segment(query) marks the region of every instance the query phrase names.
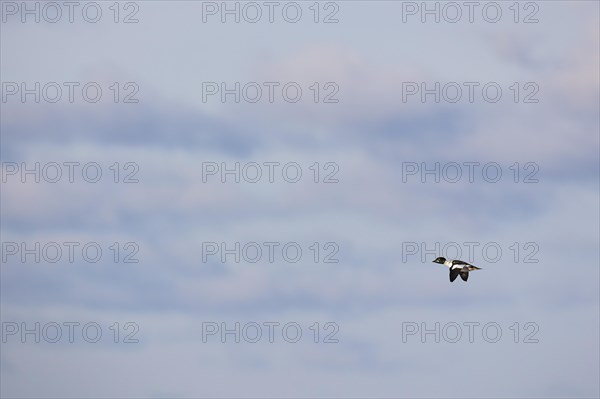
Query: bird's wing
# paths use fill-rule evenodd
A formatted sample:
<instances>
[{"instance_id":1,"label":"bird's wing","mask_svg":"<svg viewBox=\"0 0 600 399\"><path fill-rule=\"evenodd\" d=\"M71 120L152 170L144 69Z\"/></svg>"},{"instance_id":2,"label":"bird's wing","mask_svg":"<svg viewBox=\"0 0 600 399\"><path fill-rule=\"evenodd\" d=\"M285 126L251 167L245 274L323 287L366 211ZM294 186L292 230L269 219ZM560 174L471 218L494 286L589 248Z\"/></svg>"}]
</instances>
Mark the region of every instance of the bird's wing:
<instances>
[{"instance_id":1,"label":"bird's wing","mask_svg":"<svg viewBox=\"0 0 600 399\"><path fill-rule=\"evenodd\" d=\"M449 273L450 282L452 282L457 278L460 273L460 269L450 269L450 275Z\"/></svg>"},{"instance_id":2,"label":"bird's wing","mask_svg":"<svg viewBox=\"0 0 600 399\"><path fill-rule=\"evenodd\" d=\"M455 265L470 265L470 264L461 260L453 260L452 263L453 267Z\"/></svg>"},{"instance_id":3,"label":"bird's wing","mask_svg":"<svg viewBox=\"0 0 600 399\"><path fill-rule=\"evenodd\" d=\"M466 281L468 280L469 273L467 272L461 272L460 275L463 280Z\"/></svg>"}]
</instances>

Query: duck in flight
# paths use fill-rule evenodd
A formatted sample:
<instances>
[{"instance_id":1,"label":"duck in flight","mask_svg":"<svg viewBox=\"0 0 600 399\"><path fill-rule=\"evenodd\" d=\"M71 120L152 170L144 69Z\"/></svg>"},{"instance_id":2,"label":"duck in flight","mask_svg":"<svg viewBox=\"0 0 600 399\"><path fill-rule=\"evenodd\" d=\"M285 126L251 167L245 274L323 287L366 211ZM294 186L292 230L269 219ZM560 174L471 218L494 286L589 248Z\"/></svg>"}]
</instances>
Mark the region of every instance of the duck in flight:
<instances>
[{"instance_id":1,"label":"duck in flight","mask_svg":"<svg viewBox=\"0 0 600 399\"><path fill-rule=\"evenodd\" d=\"M467 281L469 276L469 272L473 270L481 270L481 268L475 266L461 260L448 260L443 257L438 257L432 262L442 264L449 267L449 273L450 282L453 282L459 275L465 281Z\"/></svg>"}]
</instances>

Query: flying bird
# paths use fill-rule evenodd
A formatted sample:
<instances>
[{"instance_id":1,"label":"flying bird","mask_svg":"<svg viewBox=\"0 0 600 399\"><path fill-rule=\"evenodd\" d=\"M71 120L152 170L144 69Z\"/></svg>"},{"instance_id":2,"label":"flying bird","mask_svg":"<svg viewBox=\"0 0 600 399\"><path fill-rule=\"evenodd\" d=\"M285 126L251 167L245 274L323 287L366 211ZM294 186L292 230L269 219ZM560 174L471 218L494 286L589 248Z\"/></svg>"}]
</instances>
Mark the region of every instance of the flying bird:
<instances>
[{"instance_id":1,"label":"flying bird","mask_svg":"<svg viewBox=\"0 0 600 399\"><path fill-rule=\"evenodd\" d=\"M448 260L443 257L437 257L433 262L445 265L445 266L449 267L449 274L450 282L453 282L459 275L465 281L467 281L469 276L469 272L475 270L481 270L481 268L475 266L461 260Z\"/></svg>"}]
</instances>

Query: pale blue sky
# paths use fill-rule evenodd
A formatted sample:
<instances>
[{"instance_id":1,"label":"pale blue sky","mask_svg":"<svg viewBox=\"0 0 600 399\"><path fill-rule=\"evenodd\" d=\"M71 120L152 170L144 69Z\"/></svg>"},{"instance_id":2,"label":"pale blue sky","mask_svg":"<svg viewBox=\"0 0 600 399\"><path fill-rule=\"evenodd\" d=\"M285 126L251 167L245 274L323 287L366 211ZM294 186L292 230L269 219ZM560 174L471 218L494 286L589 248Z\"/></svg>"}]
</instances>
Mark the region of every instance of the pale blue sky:
<instances>
[{"instance_id":1,"label":"pale blue sky","mask_svg":"<svg viewBox=\"0 0 600 399\"><path fill-rule=\"evenodd\" d=\"M114 242L137 242L139 264L114 264L106 256L100 263L21 263L17 256L1 264L1 322L97 321L108 338L112 322L137 322L139 344L85 343L23 343L10 338L1 348L1 395L9 397L174 397L597 397L599 393L599 52L599 6L591 1L538 1L537 24L513 23L509 2L500 2L505 14L500 22L421 23L417 18L402 22L402 2L339 1L338 24L315 24L308 18L312 2L300 2L307 16L300 23L202 23L202 2L139 1L138 24L113 24L108 2L101 2L107 17L98 23L22 23L8 16L1 29L1 82L96 81L107 90L101 102L22 103L12 97L1 105L1 162L99 162L107 173L114 162L137 162L139 184L90 183L23 184L13 177L1 185L1 242L97 241L106 248ZM290 183L202 183L202 162L299 162L307 174L312 163L336 162L338 184ZM314 264L308 255L299 263L202 262L202 242L296 241L306 249L314 242L337 242L339 264ZM499 262L489 263L478 250L472 262L484 269L450 285L446 269L418 256L401 261L404 243L495 242L504 250ZM203 322L299 322L306 336L298 343L202 343L201 333ZM202 103L202 82L297 82L306 89L300 103ZM505 90L500 102L402 102L402 82L496 82ZM402 163L497 162L505 174L500 182L421 183L417 178L402 183ZM473 342L402 341L402 322L428 323L497 322L504 337L495 345L478 336ZM338 104L313 104L308 87L314 82L335 82L339 87ZM329 321L339 324L338 344L313 344L308 326ZM139 104L111 104L110 83L136 82ZM514 82L536 82L538 104L513 103L509 87ZM513 183L510 165L538 164L538 184ZM514 343L510 325L536 322L538 343ZM513 261L512 243L536 243L538 264Z\"/></svg>"}]
</instances>

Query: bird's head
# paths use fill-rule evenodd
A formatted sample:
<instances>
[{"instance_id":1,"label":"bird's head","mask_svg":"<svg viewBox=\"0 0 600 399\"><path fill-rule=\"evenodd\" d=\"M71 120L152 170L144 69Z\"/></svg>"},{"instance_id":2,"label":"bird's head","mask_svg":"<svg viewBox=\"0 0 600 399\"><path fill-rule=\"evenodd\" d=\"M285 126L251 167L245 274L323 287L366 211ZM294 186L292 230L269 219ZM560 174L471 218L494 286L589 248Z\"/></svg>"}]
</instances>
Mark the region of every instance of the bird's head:
<instances>
[{"instance_id":1,"label":"bird's head","mask_svg":"<svg viewBox=\"0 0 600 399\"><path fill-rule=\"evenodd\" d=\"M442 257L438 257L432 262L435 263L444 264L444 263L446 260L446 258Z\"/></svg>"}]
</instances>

